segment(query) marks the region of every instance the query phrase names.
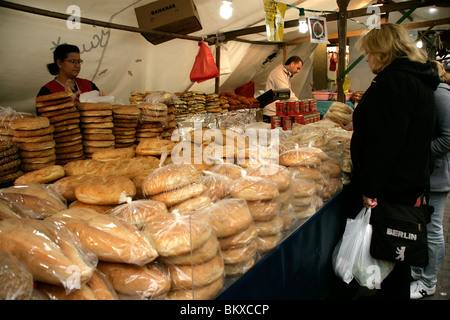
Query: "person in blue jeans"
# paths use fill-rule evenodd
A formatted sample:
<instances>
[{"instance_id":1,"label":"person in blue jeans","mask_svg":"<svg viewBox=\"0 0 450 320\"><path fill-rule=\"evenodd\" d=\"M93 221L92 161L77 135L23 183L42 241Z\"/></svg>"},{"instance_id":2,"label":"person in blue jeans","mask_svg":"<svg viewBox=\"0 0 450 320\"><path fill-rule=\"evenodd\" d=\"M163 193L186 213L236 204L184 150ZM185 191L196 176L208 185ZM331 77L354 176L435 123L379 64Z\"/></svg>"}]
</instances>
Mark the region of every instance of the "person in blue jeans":
<instances>
[{"instance_id":1,"label":"person in blue jeans","mask_svg":"<svg viewBox=\"0 0 450 320\"><path fill-rule=\"evenodd\" d=\"M445 252L445 248L443 228L443 218L447 197L450 190L450 74L446 72L442 64L436 61L431 61L433 68L440 74L441 82L435 92L436 108L436 137L432 142L431 146L433 162L433 170L430 179L430 197L429 202L434 208L434 212L431 216L431 221L427 226L428 238L429 264L425 267L411 267L412 276L414 280L410 286L410 299L420 299L435 294L436 290L437 275L441 268L443 263Z\"/></svg>"}]
</instances>

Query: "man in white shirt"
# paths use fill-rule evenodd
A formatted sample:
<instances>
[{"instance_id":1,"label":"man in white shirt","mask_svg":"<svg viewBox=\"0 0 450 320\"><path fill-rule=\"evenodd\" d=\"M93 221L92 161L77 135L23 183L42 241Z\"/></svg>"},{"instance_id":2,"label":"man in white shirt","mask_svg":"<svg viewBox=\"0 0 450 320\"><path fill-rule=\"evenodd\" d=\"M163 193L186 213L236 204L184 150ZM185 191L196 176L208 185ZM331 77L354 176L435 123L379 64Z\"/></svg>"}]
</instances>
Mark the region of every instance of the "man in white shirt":
<instances>
[{"instance_id":1,"label":"man in white shirt","mask_svg":"<svg viewBox=\"0 0 450 320\"><path fill-rule=\"evenodd\" d=\"M299 72L303 65L303 62L301 58L297 56L293 56L286 60L285 65L281 64L273 69L270 73L267 80L266 84L265 91L271 90L286 89L290 89L290 99L298 99L292 90L290 80L292 76ZM276 112L276 101L264 107L263 113L265 122L270 122L270 116L275 116Z\"/></svg>"}]
</instances>

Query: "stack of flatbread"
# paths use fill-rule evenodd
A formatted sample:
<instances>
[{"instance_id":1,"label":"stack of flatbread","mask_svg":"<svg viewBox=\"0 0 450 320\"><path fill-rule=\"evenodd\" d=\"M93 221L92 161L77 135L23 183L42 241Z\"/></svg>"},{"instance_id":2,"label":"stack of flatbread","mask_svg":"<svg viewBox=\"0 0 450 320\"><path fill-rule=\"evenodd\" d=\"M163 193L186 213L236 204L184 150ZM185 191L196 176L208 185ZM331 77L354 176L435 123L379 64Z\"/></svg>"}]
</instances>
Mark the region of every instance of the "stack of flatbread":
<instances>
[{"instance_id":1,"label":"stack of flatbread","mask_svg":"<svg viewBox=\"0 0 450 320\"><path fill-rule=\"evenodd\" d=\"M207 112L208 113L222 113L222 108L221 108L219 95L214 93L212 93L206 95L206 103L205 108Z\"/></svg>"},{"instance_id":2,"label":"stack of flatbread","mask_svg":"<svg viewBox=\"0 0 450 320\"><path fill-rule=\"evenodd\" d=\"M54 165L56 160L55 149L55 142L53 136L54 128L47 117L29 117L25 118L17 118L9 124L13 132L12 140L17 146L21 160L20 169L25 172L36 170L47 166Z\"/></svg>"},{"instance_id":3,"label":"stack of flatbread","mask_svg":"<svg viewBox=\"0 0 450 320\"><path fill-rule=\"evenodd\" d=\"M21 162L18 153L18 149L16 145L10 140L4 140L0 142L0 185L7 184L13 182L17 178L24 174L20 169L20 164Z\"/></svg>"},{"instance_id":4,"label":"stack of flatbread","mask_svg":"<svg viewBox=\"0 0 450 320\"><path fill-rule=\"evenodd\" d=\"M115 148L115 137L113 133L113 128L114 126L112 112L112 104L105 102L99 102L95 103L81 103L78 107L81 117L81 127L83 139L83 147L85 158L91 158L93 153L98 150L113 149Z\"/></svg>"},{"instance_id":5,"label":"stack of flatbread","mask_svg":"<svg viewBox=\"0 0 450 320\"><path fill-rule=\"evenodd\" d=\"M115 148L123 148L133 146L136 140L136 129L138 125L140 114L140 110L138 107L130 105L114 105L112 110L113 114L113 122L114 124L113 133L115 137Z\"/></svg>"},{"instance_id":6,"label":"stack of flatbread","mask_svg":"<svg viewBox=\"0 0 450 320\"><path fill-rule=\"evenodd\" d=\"M84 157L82 145L82 136L80 130L80 114L71 98L72 92L68 91L63 91L42 96L36 97L36 107L38 114L49 119L50 123L54 128L53 136L55 144L56 164L64 164L70 161L78 160Z\"/></svg>"}]
</instances>

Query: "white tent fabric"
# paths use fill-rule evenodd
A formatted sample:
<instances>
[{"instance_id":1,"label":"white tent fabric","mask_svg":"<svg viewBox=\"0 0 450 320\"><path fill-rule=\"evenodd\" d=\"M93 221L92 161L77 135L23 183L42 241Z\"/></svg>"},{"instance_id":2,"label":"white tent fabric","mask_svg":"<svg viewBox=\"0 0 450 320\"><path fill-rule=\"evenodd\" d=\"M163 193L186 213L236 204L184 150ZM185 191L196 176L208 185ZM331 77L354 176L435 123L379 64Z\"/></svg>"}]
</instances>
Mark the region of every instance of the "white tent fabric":
<instances>
[{"instance_id":1,"label":"white tent fabric","mask_svg":"<svg viewBox=\"0 0 450 320\"><path fill-rule=\"evenodd\" d=\"M127 104L130 92L134 90L162 90L170 92L182 91L188 88L209 93L215 90L215 81L211 80L191 85L189 75L199 48L196 41L180 39L176 39L154 46L138 33L105 28L82 24L80 29L69 29L65 20L41 16L0 7L0 61L1 65L0 80L0 106L13 108L18 111L34 113L35 107L34 99L41 86L53 79L46 69L47 64L53 62L52 50L60 43L70 43L79 46L84 63L79 76L93 81L102 90L115 97L117 103ZM220 91L233 91L238 87L251 81L255 82L256 92L264 89L266 78L271 69L282 61L282 52L271 62L261 66L268 56L279 49L277 45L257 45L233 41L225 43L229 61L229 73L220 76ZM79 6L82 17L138 27L134 9L155 0L99 0L94 1L82 0L42 0L38 2L30 0L12 0L12 2L66 14L69 6L74 5ZM228 21L219 17L220 0L195 0L203 29L192 34L200 37L264 24L264 13L263 0L233 0L233 15ZM297 46L288 47L288 56L296 54L301 56L305 63L301 72L292 79L293 87L298 97L307 98L311 96L313 54L316 44L304 43ZM287 0L279 2L316 10L337 11L336 1L325 0ZM371 0L351 0L349 9L359 8L368 4ZM298 9L288 9L284 20L292 20L298 18ZM293 28L284 31L286 39L296 37L299 32ZM254 40L266 40L265 32L245 37ZM327 25L328 33L337 32L337 24L335 20ZM356 23L349 22L349 29L362 27Z\"/></svg>"}]
</instances>

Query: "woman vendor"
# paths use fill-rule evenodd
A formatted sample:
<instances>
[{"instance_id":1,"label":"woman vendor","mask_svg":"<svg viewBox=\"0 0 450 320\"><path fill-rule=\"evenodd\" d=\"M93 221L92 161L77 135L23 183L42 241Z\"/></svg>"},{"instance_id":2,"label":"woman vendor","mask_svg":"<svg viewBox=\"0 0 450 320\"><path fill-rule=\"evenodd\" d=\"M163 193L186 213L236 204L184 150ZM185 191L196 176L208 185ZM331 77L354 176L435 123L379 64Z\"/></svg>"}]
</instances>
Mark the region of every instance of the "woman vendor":
<instances>
[{"instance_id":1,"label":"woman vendor","mask_svg":"<svg viewBox=\"0 0 450 320\"><path fill-rule=\"evenodd\" d=\"M53 80L44 85L36 96L46 95L67 90L73 91L72 100L79 102L79 97L81 93L83 93L95 90L99 91L99 96L106 96L105 92L99 90L97 86L92 82L86 79L78 78L78 75L81 70L81 65L83 62L80 57L80 51L77 46L68 44L62 44L55 49L53 54L54 58L54 62L47 65L47 68L50 73L56 77Z\"/></svg>"}]
</instances>

